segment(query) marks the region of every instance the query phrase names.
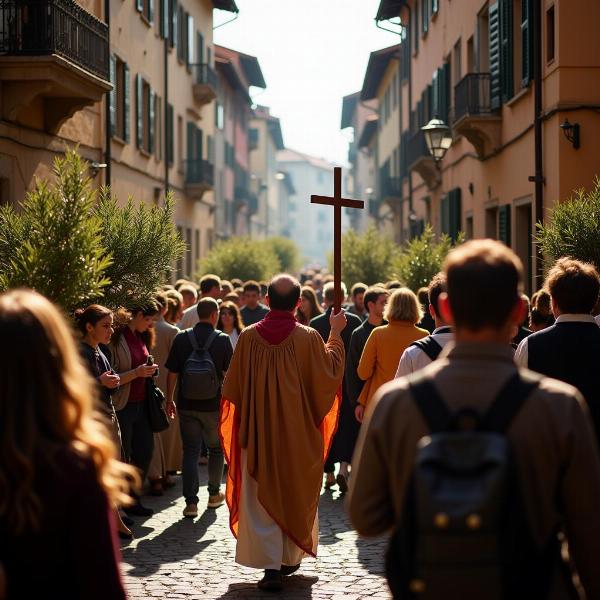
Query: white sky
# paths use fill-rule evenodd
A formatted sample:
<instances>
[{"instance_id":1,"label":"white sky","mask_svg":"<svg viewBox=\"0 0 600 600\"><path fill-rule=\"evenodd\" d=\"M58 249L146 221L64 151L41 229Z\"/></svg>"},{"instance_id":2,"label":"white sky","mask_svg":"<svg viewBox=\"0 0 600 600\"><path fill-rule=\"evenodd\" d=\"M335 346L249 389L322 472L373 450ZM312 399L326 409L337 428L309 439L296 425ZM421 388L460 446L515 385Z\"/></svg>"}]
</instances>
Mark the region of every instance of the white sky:
<instances>
[{"instance_id":1,"label":"white sky","mask_svg":"<svg viewBox=\"0 0 600 600\"><path fill-rule=\"evenodd\" d=\"M257 57L267 84L267 90L251 89L255 103L271 107L272 114L280 118L286 147L344 164L347 156L347 144L351 130L340 131L342 97L361 88L370 52L399 42L398 36L377 28L374 20L380 0L236 0L240 11L238 20L214 30L214 42ZM215 10L215 25L230 19L232 14Z\"/></svg>"}]
</instances>

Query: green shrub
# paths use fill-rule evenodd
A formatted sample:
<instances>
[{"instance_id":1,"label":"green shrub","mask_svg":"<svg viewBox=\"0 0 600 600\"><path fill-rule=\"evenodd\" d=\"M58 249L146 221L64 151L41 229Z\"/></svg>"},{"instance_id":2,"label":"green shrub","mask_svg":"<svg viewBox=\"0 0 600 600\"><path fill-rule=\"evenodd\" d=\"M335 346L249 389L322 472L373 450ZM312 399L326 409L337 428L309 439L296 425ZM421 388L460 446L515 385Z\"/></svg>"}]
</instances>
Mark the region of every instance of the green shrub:
<instances>
[{"instance_id":1,"label":"green shrub","mask_svg":"<svg viewBox=\"0 0 600 600\"><path fill-rule=\"evenodd\" d=\"M273 237L264 241L268 251L273 253L277 258L280 266L280 270L291 274L295 273L299 269L300 255L298 247L293 241L288 238L282 237Z\"/></svg>"},{"instance_id":2,"label":"green shrub","mask_svg":"<svg viewBox=\"0 0 600 600\"><path fill-rule=\"evenodd\" d=\"M596 177L593 188L588 192L583 189L576 190L570 198L563 202L558 203L549 212L548 219L544 224L538 223L536 238L541 247L547 267L559 258L566 256L592 263L600 270L600 178Z\"/></svg>"}]
</instances>

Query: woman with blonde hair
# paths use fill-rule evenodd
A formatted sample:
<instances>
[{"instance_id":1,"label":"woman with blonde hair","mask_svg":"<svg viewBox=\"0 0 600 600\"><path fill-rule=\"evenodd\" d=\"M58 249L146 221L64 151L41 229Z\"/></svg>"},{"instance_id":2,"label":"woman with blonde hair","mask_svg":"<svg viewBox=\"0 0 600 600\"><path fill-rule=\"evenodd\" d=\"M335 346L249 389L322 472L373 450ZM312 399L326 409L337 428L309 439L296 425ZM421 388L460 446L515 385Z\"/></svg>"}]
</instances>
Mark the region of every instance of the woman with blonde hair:
<instances>
[{"instance_id":1,"label":"woman with blonde hair","mask_svg":"<svg viewBox=\"0 0 600 600\"><path fill-rule=\"evenodd\" d=\"M8 598L117 599L126 599L119 571L120 552L116 539L113 506L128 502L128 481L137 476L133 469L117 460L117 450L99 413L94 410L95 383L80 358L73 335L60 311L41 295L31 291L17 290L0 295L0 338L8 343L0 344L0 561L4 571Z\"/></svg>"},{"instance_id":2,"label":"woman with blonde hair","mask_svg":"<svg viewBox=\"0 0 600 600\"><path fill-rule=\"evenodd\" d=\"M323 313L323 311L318 302L316 293L312 287L304 285L301 290L301 303L296 313L296 319L300 324L308 326L311 320L315 317Z\"/></svg>"},{"instance_id":3,"label":"woman with blonde hair","mask_svg":"<svg viewBox=\"0 0 600 600\"><path fill-rule=\"evenodd\" d=\"M375 328L371 333L364 348L357 370L358 377L366 382L360 395L355 413L358 421L362 422L365 409L377 390L384 384L394 379L402 353L412 342L427 336L430 332L415 325L421 321L423 314L421 305L417 297L410 289L403 287L393 291L387 302L384 318L388 321L387 325Z\"/></svg>"}]
</instances>

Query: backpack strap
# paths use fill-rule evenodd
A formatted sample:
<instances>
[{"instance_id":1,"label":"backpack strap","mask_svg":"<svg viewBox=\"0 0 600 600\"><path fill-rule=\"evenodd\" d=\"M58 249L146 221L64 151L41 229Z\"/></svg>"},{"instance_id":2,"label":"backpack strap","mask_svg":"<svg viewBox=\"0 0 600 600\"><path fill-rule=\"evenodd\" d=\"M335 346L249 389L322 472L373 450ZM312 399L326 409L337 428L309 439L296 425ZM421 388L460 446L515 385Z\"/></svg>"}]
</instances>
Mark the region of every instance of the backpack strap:
<instances>
[{"instance_id":1,"label":"backpack strap","mask_svg":"<svg viewBox=\"0 0 600 600\"><path fill-rule=\"evenodd\" d=\"M212 332L202 348L203 351L208 351L215 339L219 336L221 332L220 331L215 329Z\"/></svg>"},{"instance_id":2,"label":"backpack strap","mask_svg":"<svg viewBox=\"0 0 600 600\"><path fill-rule=\"evenodd\" d=\"M493 403L483 418L482 426L484 430L504 433L507 430L512 420L519 411L527 399L538 386L541 379L541 377L529 372L521 372L517 371L507 382L500 391Z\"/></svg>"},{"instance_id":3,"label":"backpack strap","mask_svg":"<svg viewBox=\"0 0 600 600\"><path fill-rule=\"evenodd\" d=\"M428 426L432 433L445 431L449 429L452 416L432 380L420 374L410 377L409 384L411 393Z\"/></svg>"},{"instance_id":4,"label":"backpack strap","mask_svg":"<svg viewBox=\"0 0 600 600\"><path fill-rule=\"evenodd\" d=\"M426 354L431 361L435 361L439 356L442 350L442 347L431 335L426 337L419 340L413 342L410 346L414 346L418 348Z\"/></svg>"},{"instance_id":5,"label":"backpack strap","mask_svg":"<svg viewBox=\"0 0 600 600\"><path fill-rule=\"evenodd\" d=\"M197 339L194 332L193 328L187 330L188 339L190 340L192 347L195 352L199 351L199 347Z\"/></svg>"}]
</instances>

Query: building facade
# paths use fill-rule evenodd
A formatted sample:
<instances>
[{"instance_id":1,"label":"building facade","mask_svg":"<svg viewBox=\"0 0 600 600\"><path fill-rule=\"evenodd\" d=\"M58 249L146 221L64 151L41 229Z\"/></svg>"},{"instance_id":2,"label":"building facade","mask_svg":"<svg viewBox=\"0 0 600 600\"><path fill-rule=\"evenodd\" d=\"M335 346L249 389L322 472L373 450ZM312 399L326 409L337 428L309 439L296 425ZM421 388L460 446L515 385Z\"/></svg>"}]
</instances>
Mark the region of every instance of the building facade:
<instances>
[{"instance_id":1,"label":"building facade","mask_svg":"<svg viewBox=\"0 0 600 600\"><path fill-rule=\"evenodd\" d=\"M399 70L402 129L399 156L402 204L409 208L403 211L402 230L409 231L413 222L430 221L438 231L455 236L463 230L467 237L489 237L500 239L515 250L525 265L529 290L538 286L541 265L533 241L535 223L544 219L555 202L567 199L575 188L589 187L600 170L600 161L591 141L600 133L600 87L595 84L600 74L600 40L593 29L600 20L600 2L581 0L576 6L565 0L465 0L458 6L449 0L381 0L376 19L402 21ZM436 115L452 128L453 142L441 162L436 163L429 154L421 128ZM578 124L579 145L567 140L561 124Z\"/></svg>"}]
</instances>

